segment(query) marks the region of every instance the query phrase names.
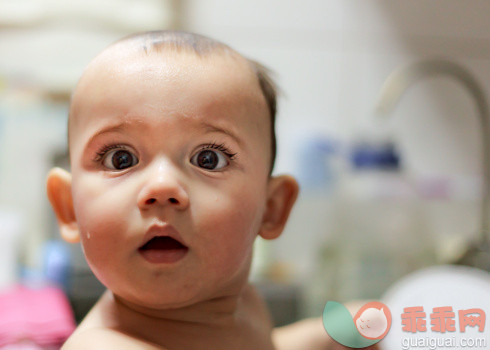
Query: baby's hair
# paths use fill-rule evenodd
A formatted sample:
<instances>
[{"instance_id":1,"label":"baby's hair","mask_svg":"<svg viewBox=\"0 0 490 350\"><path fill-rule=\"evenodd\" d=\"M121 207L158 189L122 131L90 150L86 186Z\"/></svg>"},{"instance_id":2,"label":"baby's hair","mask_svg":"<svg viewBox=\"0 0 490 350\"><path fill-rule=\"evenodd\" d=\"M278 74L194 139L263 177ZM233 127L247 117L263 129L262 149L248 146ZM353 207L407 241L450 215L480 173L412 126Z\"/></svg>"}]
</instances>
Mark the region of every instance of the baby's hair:
<instances>
[{"instance_id":1,"label":"baby's hair","mask_svg":"<svg viewBox=\"0 0 490 350\"><path fill-rule=\"evenodd\" d=\"M198 56L205 56L214 53L221 53L244 58L249 64L256 76L262 93L266 101L270 115L271 129L271 160L269 172L269 176L271 175L274 167L276 155L276 144L275 125L277 102L277 87L271 76L271 71L261 64L251 59L245 57L227 45L221 42L205 36L193 33L182 31L159 30L132 34L117 41L110 46L131 44L138 50L141 49L146 55L153 51L160 52L167 50L181 51L194 53Z\"/></svg>"}]
</instances>

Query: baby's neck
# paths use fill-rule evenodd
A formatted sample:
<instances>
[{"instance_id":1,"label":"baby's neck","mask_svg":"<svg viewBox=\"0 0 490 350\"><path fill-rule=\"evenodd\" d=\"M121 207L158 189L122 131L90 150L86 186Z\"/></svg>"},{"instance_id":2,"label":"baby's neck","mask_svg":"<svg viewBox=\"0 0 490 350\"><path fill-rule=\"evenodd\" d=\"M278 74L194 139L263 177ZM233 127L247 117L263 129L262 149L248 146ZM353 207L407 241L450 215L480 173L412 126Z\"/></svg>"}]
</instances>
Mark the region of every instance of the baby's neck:
<instances>
[{"instance_id":1,"label":"baby's neck","mask_svg":"<svg viewBox=\"0 0 490 350\"><path fill-rule=\"evenodd\" d=\"M224 349L272 349L271 335L272 323L264 303L253 287L247 284L238 294L219 297L181 308L162 310L154 310L134 305L115 296L110 291L106 292L81 325L80 330L91 328L108 328L131 336L137 339L144 340L168 349L201 349L205 348Z\"/></svg>"},{"instance_id":2,"label":"baby's neck","mask_svg":"<svg viewBox=\"0 0 490 350\"><path fill-rule=\"evenodd\" d=\"M126 301L111 293L108 295L113 299L116 310L123 314L131 314L134 316L150 319L156 322L174 322L192 324L198 325L199 324L216 327L221 325L225 326L230 324L237 315L240 308L240 303L243 303L243 299L248 294L247 289L251 286L247 286L239 293L221 296L183 307L166 309L157 309L149 308Z\"/></svg>"}]
</instances>

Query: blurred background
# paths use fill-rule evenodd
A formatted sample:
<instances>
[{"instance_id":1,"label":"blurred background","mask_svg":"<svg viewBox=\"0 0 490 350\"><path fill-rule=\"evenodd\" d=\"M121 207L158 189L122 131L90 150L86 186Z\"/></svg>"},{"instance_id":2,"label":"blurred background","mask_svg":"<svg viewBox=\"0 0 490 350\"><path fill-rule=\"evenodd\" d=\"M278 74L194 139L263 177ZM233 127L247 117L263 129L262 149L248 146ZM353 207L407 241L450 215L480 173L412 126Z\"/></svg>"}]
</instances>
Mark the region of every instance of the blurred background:
<instances>
[{"instance_id":1,"label":"blurred background","mask_svg":"<svg viewBox=\"0 0 490 350\"><path fill-rule=\"evenodd\" d=\"M486 0L327 0L235 0L139 0L0 0L0 288L7 288L19 282L35 287L50 281L57 283L65 292L79 321L104 289L88 270L79 246L60 243L57 225L45 194L45 174L54 166L69 168L66 146L66 123L70 94L88 61L110 43L132 32L160 29L182 29L205 34L222 41L271 68L282 91L277 122L278 152L275 174L291 173L300 181L301 193L283 236L274 242L258 240L251 277L266 297L278 326L308 316L320 316L327 300L345 301L360 298L379 298L388 287L403 276L422 267L460 261L486 268L488 262L465 256L470 246L482 247L488 209L483 199L488 187L484 186L488 147L483 134L488 134L488 102L490 87L490 2Z\"/></svg>"}]
</instances>

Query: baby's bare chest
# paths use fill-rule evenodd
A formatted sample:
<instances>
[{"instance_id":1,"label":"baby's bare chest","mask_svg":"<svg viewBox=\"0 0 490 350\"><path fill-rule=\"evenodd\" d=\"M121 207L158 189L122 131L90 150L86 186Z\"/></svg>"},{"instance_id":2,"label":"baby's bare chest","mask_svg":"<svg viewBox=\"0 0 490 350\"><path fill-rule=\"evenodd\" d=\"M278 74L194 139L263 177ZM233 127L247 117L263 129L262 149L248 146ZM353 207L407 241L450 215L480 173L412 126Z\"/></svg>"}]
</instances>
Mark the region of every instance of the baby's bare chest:
<instances>
[{"instance_id":1,"label":"baby's bare chest","mask_svg":"<svg viewBox=\"0 0 490 350\"><path fill-rule=\"evenodd\" d=\"M225 350L233 349L240 350L274 350L270 332L264 329L255 329L255 327L246 327L239 329L212 329L206 328L197 328L187 332L182 329L176 332L172 329L162 330L162 337L157 341L168 350L178 350L182 349L189 350L200 350L204 349Z\"/></svg>"}]
</instances>

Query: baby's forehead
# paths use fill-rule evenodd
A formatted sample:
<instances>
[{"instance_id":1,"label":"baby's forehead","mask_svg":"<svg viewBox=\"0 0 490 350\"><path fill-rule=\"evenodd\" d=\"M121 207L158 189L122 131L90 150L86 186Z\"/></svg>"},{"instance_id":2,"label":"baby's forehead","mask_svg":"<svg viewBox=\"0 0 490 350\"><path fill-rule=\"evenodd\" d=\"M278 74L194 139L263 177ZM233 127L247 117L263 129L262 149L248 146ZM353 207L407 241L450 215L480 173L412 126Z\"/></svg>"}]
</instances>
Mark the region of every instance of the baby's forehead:
<instances>
[{"instance_id":1,"label":"baby's forehead","mask_svg":"<svg viewBox=\"0 0 490 350\"><path fill-rule=\"evenodd\" d=\"M76 87L74 95L83 90L88 85L98 84L107 80L126 79L135 76L144 79L150 73L159 73L162 79L159 83L165 83L176 77L200 78L207 77L208 79L217 77L207 73L214 71L226 73L219 78L232 82L244 84L243 88L249 88L253 90L260 89L256 75L249 61L237 54L232 54L218 51L201 56L187 50L179 51L148 53L142 50L136 51L130 47L128 48L115 48L104 52L93 60L85 70Z\"/></svg>"},{"instance_id":2,"label":"baby's forehead","mask_svg":"<svg viewBox=\"0 0 490 350\"><path fill-rule=\"evenodd\" d=\"M148 79L148 84L155 84L155 89L163 85L182 84L203 80L203 85L199 88L204 94L209 93L207 86L211 86L215 91L219 91L219 85L223 85L222 94L235 94L231 97L238 100L242 97L253 104L260 105L263 110L267 110L266 102L260 89L260 85L252 67L246 59L238 55L227 52L212 52L202 56L186 51L173 52L169 53L155 52L149 53L130 45L110 49L97 56L86 69L73 95L70 111L69 134L77 132L85 124L76 122L84 115L79 112L99 99L103 99L108 95L107 91L112 86L126 83L133 79L138 81ZM130 95L132 88L129 83L128 91ZM135 94L140 93L134 89ZM193 84L194 89L197 84Z\"/></svg>"}]
</instances>

